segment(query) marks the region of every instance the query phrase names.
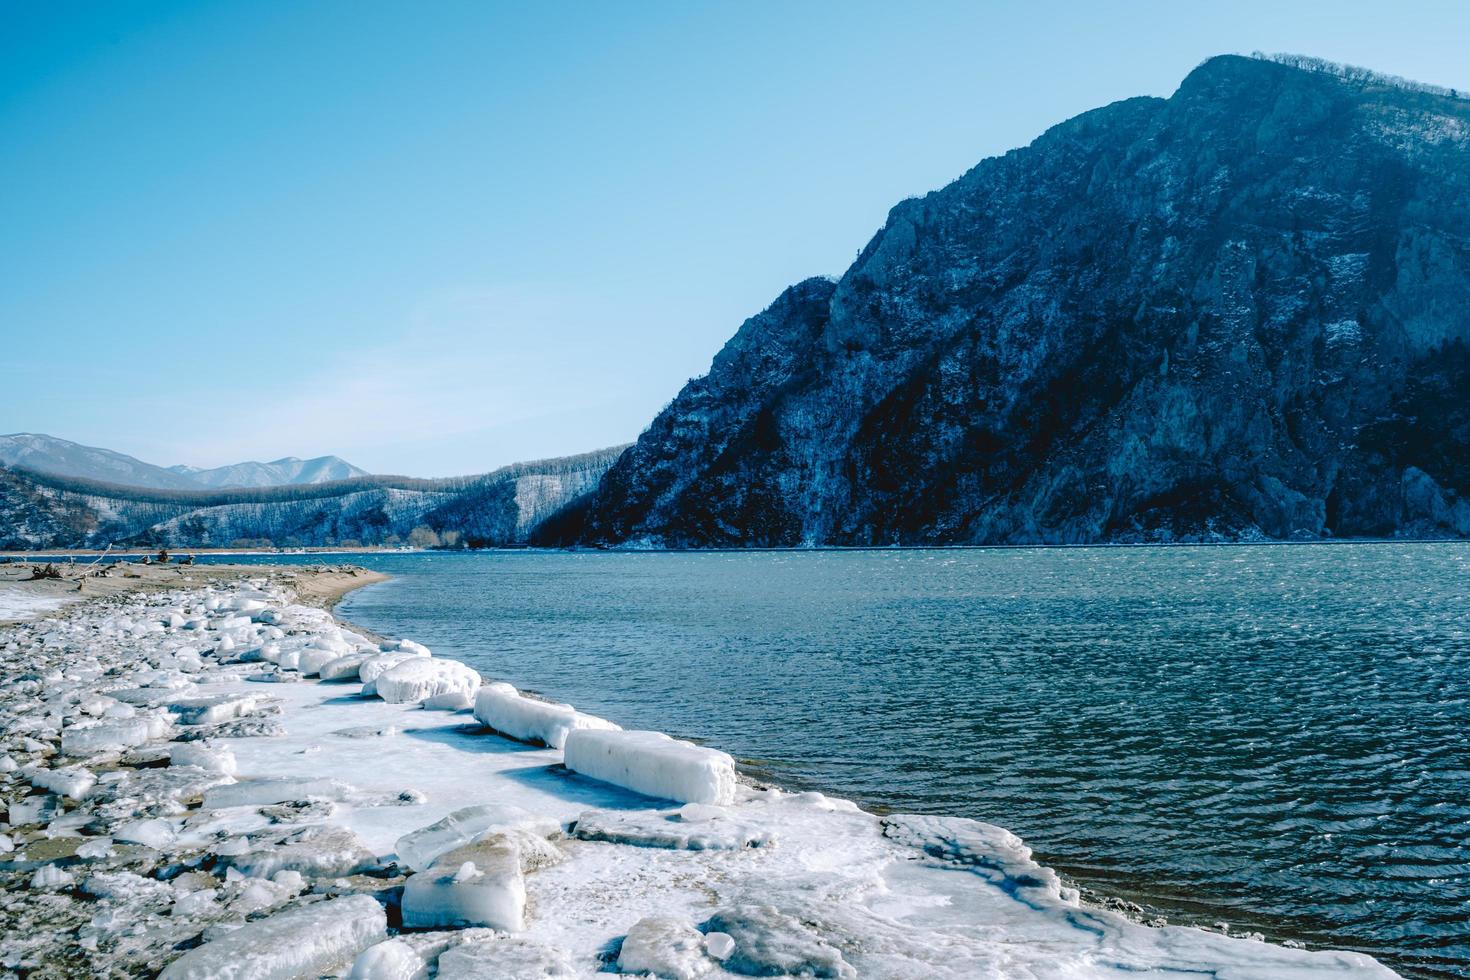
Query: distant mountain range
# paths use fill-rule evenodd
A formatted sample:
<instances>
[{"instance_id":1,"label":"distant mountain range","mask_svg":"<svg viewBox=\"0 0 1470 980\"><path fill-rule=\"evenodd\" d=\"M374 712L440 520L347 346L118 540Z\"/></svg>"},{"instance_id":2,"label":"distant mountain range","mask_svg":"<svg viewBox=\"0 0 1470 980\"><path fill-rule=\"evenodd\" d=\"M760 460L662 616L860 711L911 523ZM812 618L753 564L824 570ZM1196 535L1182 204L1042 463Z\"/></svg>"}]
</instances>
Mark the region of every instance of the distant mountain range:
<instances>
[{"instance_id":1,"label":"distant mountain range","mask_svg":"<svg viewBox=\"0 0 1470 980\"><path fill-rule=\"evenodd\" d=\"M842 277L802 281L741 327L702 377L688 383L582 503L547 526L541 542L693 547L982 543L1055 543L1470 536L1470 102L1461 94L1306 58L1220 56L1198 66L1170 98L1130 98L1060 123L1028 146L982 162L947 187L900 203Z\"/></svg>"},{"instance_id":2,"label":"distant mountain range","mask_svg":"<svg viewBox=\"0 0 1470 980\"><path fill-rule=\"evenodd\" d=\"M252 461L208 469L180 465L169 467L170 471L192 480L200 486L212 488L235 487L256 487L323 483L369 475L367 471L361 469L334 455L329 455L305 460L295 457L285 457L266 463Z\"/></svg>"},{"instance_id":3,"label":"distant mountain range","mask_svg":"<svg viewBox=\"0 0 1470 980\"><path fill-rule=\"evenodd\" d=\"M0 436L0 464L20 467L37 472L136 487L179 490L312 484L368 476L367 472L336 456L325 456L304 460L294 457L286 457L266 463L251 461L207 469L183 465L160 467L111 450L87 446L45 434L18 433Z\"/></svg>"}]
</instances>

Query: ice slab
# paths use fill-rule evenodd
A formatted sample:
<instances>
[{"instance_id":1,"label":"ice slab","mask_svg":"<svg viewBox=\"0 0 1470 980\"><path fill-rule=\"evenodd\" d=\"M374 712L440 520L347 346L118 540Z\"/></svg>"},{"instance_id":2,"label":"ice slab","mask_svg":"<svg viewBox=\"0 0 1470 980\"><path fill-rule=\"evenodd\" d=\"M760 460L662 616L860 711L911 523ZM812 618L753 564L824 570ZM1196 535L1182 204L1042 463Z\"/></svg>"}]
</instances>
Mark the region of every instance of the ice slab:
<instances>
[{"instance_id":1,"label":"ice slab","mask_svg":"<svg viewBox=\"0 0 1470 980\"><path fill-rule=\"evenodd\" d=\"M255 696L240 694L220 694L202 697L179 699L167 702L165 706L181 725L190 726L216 725L250 715L256 711L262 699Z\"/></svg>"},{"instance_id":2,"label":"ice slab","mask_svg":"<svg viewBox=\"0 0 1470 980\"><path fill-rule=\"evenodd\" d=\"M294 908L246 924L186 953L160 973L161 980L222 980L247 977L253 980L287 980L297 977L323 975L352 961L360 952L385 937L386 915L376 900L368 896L354 895Z\"/></svg>"},{"instance_id":3,"label":"ice slab","mask_svg":"<svg viewBox=\"0 0 1470 980\"><path fill-rule=\"evenodd\" d=\"M377 867L377 857L366 848L360 837L350 829L330 826L313 826L293 834L278 842L252 842L249 852L224 858L230 866L251 877L270 878L283 871L293 871L303 875L317 877L335 877L352 875Z\"/></svg>"},{"instance_id":4,"label":"ice slab","mask_svg":"<svg viewBox=\"0 0 1470 980\"><path fill-rule=\"evenodd\" d=\"M564 750L566 767L581 774L648 795L686 802L726 805L733 804L737 782L733 759L725 753L678 740L660 732L644 731L606 731L583 729L569 733Z\"/></svg>"},{"instance_id":5,"label":"ice slab","mask_svg":"<svg viewBox=\"0 0 1470 980\"><path fill-rule=\"evenodd\" d=\"M170 764L174 766L193 766L208 771L234 776L237 770L237 763L235 755L229 748L202 740L184 742L177 742L170 745L168 749Z\"/></svg>"},{"instance_id":6,"label":"ice slab","mask_svg":"<svg viewBox=\"0 0 1470 980\"><path fill-rule=\"evenodd\" d=\"M138 844L160 850L169 846L177 839L177 832L173 824L161 817L131 822L115 827L112 832L113 839L120 842Z\"/></svg>"},{"instance_id":7,"label":"ice slab","mask_svg":"<svg viewBox=\"0 0 1470 980\"><path fill-rule=\"evenodd\" d=\"M578 816L573 833L577 839L649 847L697 851L710 850L733 850L770 846L776 839L771 827L740 820L731 809L700 804L689 804L679 810L659 811L637 810L633 811L589 810ZM702 808L694 813L685 815L692 808Z\"/></svg>"},{"instance_id":8,"label":"ice slab","mask_svg":"<svg viewBox=\"0 0 1470 980\"><path fill-rule=\"evenodd\" d=\"M509 980L528 980L532 978L550 978L573 977L579 975L569 954L563 949L514 938L467 942L455 946L441 954L437 961L437 980L487 980L494 977Z\"/></svg>"},{"instance_id":9,"label":"ice slab","mask_svg":"<svg viewBox=\"0 0 1470 980\"><path fill-rule=\"evenodd\" d=\"M481 688L475 697L474 712L476 719L495 731L522 741L543 744L553 748L563 748L570 732L583 729L619 730L619 726L600 718L579 712L569 705L544 701L526 697L507 684L498 683Z\"/></svg>"},{"instance_id":10,"label":"ice slab","mask_svg":"<svg viewBox=\"0 0 1470 980\"><path fill-rule=\"evenodd\" d=\"M363 951L354 961L351 969L347 975L348 980L426 980L428 973L427 962L407 943L397 938L376 944Z\"/></svg>"},{"instance_id":11,"label":"ice slab","mask_svg":"<svg viewBox=\"0 0 1470 980\"><path fill-rule=\"evenodd\" d=\"M1035 891L1037 898L1076 904L1076 890L1064 887L1059 876L1054 871L1035 862L1030 848L1016 835L1000 827L965 818L926 815L896 814L882 818L881 825L885 837L919 849L932 857L967 866L1009 891Z\"/></svg>"},{"instance_id":12,"label":"ice slab","mask_svg":"<svg viewBox=\"0 0 1470 980\"><path fill-rule=\"evenodd\" d=\"M779 976L792 975L822 978L853 978L858 973L844 958L840 951L807 926L797 917L771 906L745 906L717 912L708 922L709 931L727 934L733 941L733 951L724 965L732 972L756 976Z\"/></svg>"},{"instance_id":13,"label":"ice slab","mask_svg":"<svg viewBox=\"0 0 1470 980\"><path fill-rule=\"evenodd\" d=\"M693 980L709 972L716 964L706 952L703 935L688 920L667 916L649 916L639 920L629 931L622 944L618 959L619 970L624 973L649 974L662 980Z\"/></svg>"},{"instance_id":14,"label":"ice slab","mask_svg":"<svg viewBox=\"0 0 1470 980\"><path fill-rule=\"evenodd\" d=\"M97 783L97 777L90 771L80 767L70 767L53 769L36 766L27 766L21 771L33 787L75 800L83 800Z\"/></svg>"},{"instance_id":15,"label":"ice slab","mask_svg":"<svg viewBox=\"0 0 1470 980\"><path fill-rule=\"evenodd\" d=\"M366 657L358 669L358 678L364 682L373 681L384 672L400 663L413 658L428 655L407 651L393 651Z\"/></svg>"},{"instance_id":16,"label":"ice slab","mask_svg":"<svg viewBox=\"0 0 1470 980\"><path fill-rule=\"evenodd\" d=\"M212 788L205 793L203 805L207 810L238 806L256 806L310 799L343 800L354 792L353 788L340 780L325 778L297 777L273 777L239 782L234 784Z\"/></svg>"},{"instance_id":17,"label":"ice slab","mask_svg":"<svg viewBox=\"0 0 1470 980\"><path fill-rule=\"evenodd\" d=\"M525 928L526 893L519 849L516 844L501 837L460 846L445 853L428 869L410 876L403 889L401 909L405 928L483 926L509 932L519 932Z\"/></svg>"},{"instance_id":18,"label":"ice slab","mask_svg":"<svg viewBox=\"0 0 1470 980\"><path fill-rule=\"evenodd\" d=\"M297 659L296 668L305 676L316 676L324 666L351 655L351 648L344 644L324 649L314 647L301 651Z\"/></svg>"},{"instance_id":19,"label":"ice slab","mask_svg":"<svg viewBox=\"0 0 1470 980\"><path fill-rule=\"evenodd\" d=\"M458 711L471 708L473 704L473 697L465 691L454 691L435 695L424 699L420 706L427 710Z\"/></svg>"},{"instance_id":20,"label":"ice slab","mask_svg":"<svg viewBox=\"0 0 1470 980\"><path fill-rule=\"evenodd\" d=\"M456 692L471 696L480 686L481 680L478 673L463 663L451 660L416 657L404 661L390 668L375 679L375 691L378 697L389 703L418 703L432 696Z\"/></svg>"},{"instance_id":21,"label":"ice slab","mask_svg":"<svg viewBox=\"0 0 1470 980\"><path fill-rule=\"evenodd\" d=\"M110 750L121 750L143 744L149 739L152 725L144 718L128 718L115 720L82 722L62 730L61 749L64 754L75 756L87 756Z\"/></svg>"},{"instance_id":22,"label":"ice slab","mask_svg":"<svg viewBox=\"0 0 1470 980\"><path fill-rule=\"evenodd\" d=\"M550 838L561 833L561 824L552 817L534 814L514 804L492 803L461 808L438 821L404 836L397 841L396 849L399 861L416 870L426 869L442 854L486 836L517 829Z\"/></svg>"},{"instance_id":23,"label":"ice slab","mask_svg":"<svg viewBox=\"0 0 1470 980\"><path fill-rule=\"evenodd\" d=\"M74 601L74 597L48 595L35 592L18 585L0 588L0 621L15 621L36 618L60 608L69 602Z\"/></svg>"},{"instance_id":24,"label":"ice slab","mask_svg":"<svg viewBox=\"0 0 1470 980\"><path fill-rule=\"evenodd\" d=\"M369 658L367 654L353 653L337 657L321 665L318 671L320 679L326 681L357 679L362 666Z\"/></svg>"}]
</instances>

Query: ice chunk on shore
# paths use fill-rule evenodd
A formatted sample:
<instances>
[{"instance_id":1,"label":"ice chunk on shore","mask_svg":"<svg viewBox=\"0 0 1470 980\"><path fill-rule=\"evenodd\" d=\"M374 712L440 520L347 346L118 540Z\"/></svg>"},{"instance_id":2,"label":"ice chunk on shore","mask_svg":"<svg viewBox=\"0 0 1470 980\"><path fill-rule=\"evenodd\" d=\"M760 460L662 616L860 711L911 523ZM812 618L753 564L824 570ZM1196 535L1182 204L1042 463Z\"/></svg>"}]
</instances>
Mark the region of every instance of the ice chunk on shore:
<instances>
[{"instance_id":1,"label":"ice chunk on shore","mask_svg":"<svg viewBox=\"0 0 1470 980\"><path fill-rule=\"evenodd\" d=\"M471 696L480 687L481 679L478 673L463 663L451 660L416 657L402 662L389 669L375 679L375 693L383 700L390 703L415 703L436 695L458 692Z\"/></svg>"},{"instance_id":2,"label":"ice chunk on shore","mask_svg":"<svg viewBox=\"0 0 1470 980\"><path fill-rule=\"evenodd\" d=\"M152 727L146 718L126 718L117 720L80 722L62 730L61 749L64 754L78 757L91 755L110 750L120 750L144 744L150 737Z\"/></svg>"},{"instance_id":3,"label":"ice chunk on shore","mask_svg":"<svg viewBox=\"0 0 1470 980\"><path fill-rule=\"evenodd\" d=\"M507 980L528 980L532 978L572 977L577 975L570 954L562 949L514 938L506 938L462 943L442 953L437 960L437 980L485 980L489 978L503 978Z\"/></svg>"},{"instance_id":4,"label":"ice chunk on shore","mask_svg":"<svg viewBox=\"0 0 1470 980\"><path fill-rule=\"evenodd\" d=\"M705 951L704 937L689 921L667 916L648 916L635 923L624 940L618 958L618 968L622 973L650 974L662 980L694 980L710 971L714 964Z\"/></svg>"},{"instance_id":5,"label":"ice chunk on shore","mask_svg":"<svg viewBox=\"0 0 1470 980\"><path fill-rule=\"evenodd\" d=\"M351 786L336 779L301 777L273 777L246 781L212 788L205 793L203 806L206 810L237 806L258 806L314 798L338 801L346 799L355 790Z\"/></svg>"},{"instance_id":6,"label":"ice chunk on shore","mask_svg":"<svg viewBox=\"0 0 1470 980\"><path fill-rule=\"evenodd\" d=\"M348 975L348 980L422 980L428 976L427 964L421 956L403 940L394 938L372 946L365 950L356 958Z\"/></svg>"},{"instance_id":7,"label":"ice chunk on shore","mask_svg":"<svg viewBox=\"0 0 1470 980\"><path fill-rule=\"evenodd\" d=\"M484 926L510 932L523 931L526 896L519 848L513 841L498 837L461 846L445 853L428 869L410 877L404 887L401 906L404 927L463 926Z\"/></svg>"},{"instance_id":8,"label":"ice chunk on shore","mask_svg":"<svg viewBox=\"0 0 1470 980\"><path fill-rule=\"evenodd\" d=\"M484 725L504 735L526 742L538 742L553 748L563 748L571 731L584 729L620 730L618 726L601 718L576 711L570 705L543 701L526 697L507 684L498 683L482 687L475 697L474 716Z\"/></svg>"},{"instance_id":9,"label":"ice chunk on shore","mask_svg":"<svg viewBox=\"0 0 1470 980\"><path fill-rule=\"evenodd\" d=\"M321 665L318 671L319 678L324 681L356 679L362 666L369 658L367 654L354 653L337 657Z\"/></svg>"},{"instance_id":10,"label":"ice chunk on shore","mask_svg":"<svg viewBox=\"0 0 1470 980\"><path fill-rule=\"evenodd\" d=\"M769 846L776 839L770 829L737 819L730 809L702 804L689 804L679 811L630 811L590 810L581 814L575 823L574 834L578 839L648 847L697 851L710 850L732 850ZM691 808L700 808L689 814L684 813Z\"/></svg>"},{"instance_id":11,"label":"ice chunk on shore","mask_svg":"<svg viewBox=\"0 0 1470 980\"><path fill-rule=\"evenodd\" d=\"M721 961L728 959L733 953L735 947L734 938L724 932L707 932L704 937L705 947L709 955Z\"/></svg>"},{"instance_id":12,"label":"ice chunk on shore","mask_svg":"<svg viewBox=\"0 0 1470 980\"><path fill-rule=\"evenodd\" d=\"M455 811L439 821L403 836L397 841L396 850L399 860L416 871L428 868L440 855L488 835L513 830L518 830L549 837L560 834L562 827L555 819L531 813L516 805L491 803L466 807Z\"/></svg>"},{"instance_id":13,"label":"ice chunk on shore","mask_svg":"<svg viewBox=\"0 0 1470 980\"><path fill-rule=\"evenodd\" d=\"M822 978L850 978L858 975L837 949L795 917L770 906L745 906L719 911L708 922L709 931L727 934L734 941L734 950L724 964L730 972L756 976L776 976L795 975Z\"/></svg>"},{"instance_id":14,"label":"ice chunk on shore","mask_svg":"<svg viewBox=\"0 0 1470 980\"><path fill-rule=\"evenodd\" d=\"M175 716L179 724L186 726L200 726L215 725L247 716L255 712L260 703L258 696L234 694L220 694L202 697L180 699L168 702L165 706L169 712Z\"/></svg>"},{"instance_id":15,"label":"ice chunk on shore","mask_svg":"<svg viewBox=\"0 0 1470 980\"><path fill-rule=\"evenodd\" d=\"M318 675L323 667L338 660L352 656L351 648L343 644L326 648L312 647L301 651L296 664L298 670L305 676Z\"/></svg>"},{"instance_id":16,"label":"ice chunk on shore","mask_svg":"<svg viewBox=\"0 0 1470 980\"><path fill-rule=\"evenodd\" d=\"M75 883L74 877L66 870L55 864L46 864L36 870L30 882L30 887L35 890L55 890L69 887Z\"/></svg>"},{"instance_id":17,"label":"ice chunk on shore","mask_svg":"<svg viewBox=\"0 0 1470 980\"><path fill-rule=\"evenodd\" d=\"M377 866L377 859L356 833L345 827L315 826L307 828L277 844L255 847L243 854L228 858L229 864L245 875L261 878L271 878L284 870L312 876L333 877L357 874Z\"/></svg>"},{"instance_id":18,"label":"ice chunk on shore","mask_svg":"<svg viewBox=\"0 0 1470 980\"><path fill-rule=\"evenodd\" d=\"M1009 892L1018 893L1033 890L1038 897L1074 904L1078 901L1075 890L1063 887L1060 877L1051 869L1034 862L1031 850L1019 837L1003 828L966 818L924 815L896 814L882 818L882 830L885 837L921 850L931 857L968 867Z\"/></svg>"},{"instance_id":19,"label":"ice chunk on shore","mask_svg":"<svg viewBox=\"0 0 1470 980\"><path fill-rule=\"evenodd\" d=\"M170 764L174 766L193 766L208 771L234 776L237 770L237 762L234 753L228 748L201 741L175 743L169 746L169 754Z\"/></svg>"},{"instance_id":20,"label":"ice chunk on shore","mask_svg":"<svg viewBox=\"0 0 1470 980\"><path fill-rule=\"evenodd\" d=\"M78 767L49 769L37 766L27 766L22 772L33 787L75 800L84 799L96 784L97 778L91 771Z\"/></svg>"},{"instance_id":21,"label":"ice chunk on shore","mask_svg":"<svg viewBox=\"0 0 1470 980\"><path fill-rule=\"evenodd\" d=\"M32 796L11 802L7 810L7 822L13 826L23 826L48 822L60 807L59 798L51 794Z\"/></svg>"},{"instance_id":22,"label":"ice chunk on shore","mask_svg":"<svg viewBox=\"0 0 1470 980\"><path fill-rule=\"evenodd\" d=\"M473 699L469 693L462 691L454 691L441 694L433 695L423 700L421 706L427 710L458 711L472 707Z\"/></svg>"},{"instance_id":23,"label":"ice chunk on shore","mask_svg":"<svg viewBox=\"0 0 1470 980\"><path fill-rule=\"evenodd\" d=\"M140 844L158 850L167 849L175 840L177 835L172 824L163 819L156 818L130 822L114 828L112 832L113 839L120 842Z\"/></svg>"},{"instance_id":24,"label":"ice chunk on shore","mask_svg":"<svg viewBox=\"0 0 1470 980\"><path fill-rule=\"evenodd\" d=\"M366 657L358 669L358 678L364 682L374 681L379 676L394 666L419 656L426 656L407 651L393 651Z\"/></svg>"},{"instance_id":25,"label":"ice chunk on shore","mask_svg":"<svg viewBox=\"0 0 1470 980\"><path fill-rule=\"evenodd\" d=\"M663 733L650 731L606 731L583 729L568 734L564 751L566 766L576 772L647 795L687 802L727 805L733 803L737 782L733 759L726 753L674 739Z\"/></svg>"},{"instance_id":26,"label":"ice chunk on shore","mask_svg":"<svg viewBox=\"0 0 1470 980\"><path fill-rule=\"evenodd\" d=\"M252 980L283 980L303 976L320 976L348 963L363 950L384 938L386 931L386 914L376 900L366 895L353 895L290 909L244 925L186 953L162 972L161 980L218 980L229 977L248 977Z\"/></svg>"}]
</instances>

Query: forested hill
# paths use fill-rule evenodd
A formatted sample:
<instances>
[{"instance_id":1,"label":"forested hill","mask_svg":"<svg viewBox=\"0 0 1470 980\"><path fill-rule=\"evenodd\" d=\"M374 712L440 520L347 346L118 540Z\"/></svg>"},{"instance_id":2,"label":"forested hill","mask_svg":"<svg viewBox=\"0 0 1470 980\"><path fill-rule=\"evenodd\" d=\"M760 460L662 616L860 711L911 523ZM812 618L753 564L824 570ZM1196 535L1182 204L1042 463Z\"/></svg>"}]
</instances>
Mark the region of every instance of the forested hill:
<instances>
[{"instance_id":1,"label":"forested hill","mask_svg":"<svg viewBox=\"0 0 1470 980\"><path fill-rule=\"evenodd\" d=\"M1131 98L1055 126L1029 146L983 162L945 188L900 204L841 279L803 281L744 324L702 377L686 385L581 507L560 517L545 540L689 546L989 542L1069 542L1470 534L1470 102L1455 93L1308 60L1223 56L1206 61L1168 98Z\"/></svg>"},{"instance_id":2,"label":"forested hill","mask_svg":"<svg viewBox=\"0 0 1470 980\"><path fill-rule=\"evenodd\" d=\"M104 547L109 544L175 548L243 546L287 547L394 544L483 546L521 544L538 522L592 488L625 447L617 447L579 455L517 464L474 477L429 480L387 476L370 476L316 484L211 490L176 490L133 487L0 466L0 549Z\"/></svg>"}]
</instances>

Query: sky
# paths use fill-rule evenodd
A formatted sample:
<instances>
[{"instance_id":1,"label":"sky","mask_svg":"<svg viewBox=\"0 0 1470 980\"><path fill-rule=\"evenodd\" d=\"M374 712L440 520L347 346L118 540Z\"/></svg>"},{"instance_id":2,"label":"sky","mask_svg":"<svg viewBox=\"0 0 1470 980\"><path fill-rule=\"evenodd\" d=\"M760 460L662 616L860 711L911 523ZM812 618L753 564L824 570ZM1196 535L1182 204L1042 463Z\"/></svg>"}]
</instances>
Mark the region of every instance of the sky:
<instances>
[{"instance_id":1,"label":"sky","mask_svg":"<svg viewBox=\"0 0 1470 980\"><path fill-rule=\"evenodd\" d=\"M1167 96L1208 55L1258 50L1308 54L1470 90L1470 2L1241 2L695 3L534 3L280 0L90 3L0 1L0 432L41 431L168 466L335 453L373 472L442 477L631 441L740 326L796 280L841 274L898 201L933 189L1078 112L1134 95Z\"/></svg>"}]
</instances>

